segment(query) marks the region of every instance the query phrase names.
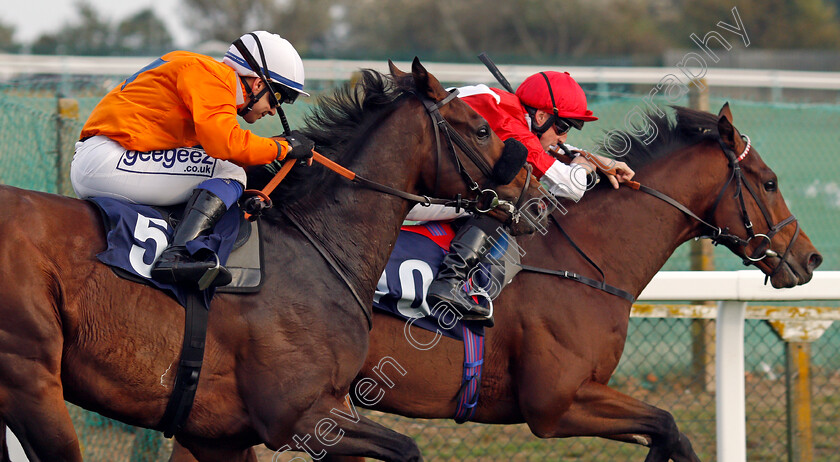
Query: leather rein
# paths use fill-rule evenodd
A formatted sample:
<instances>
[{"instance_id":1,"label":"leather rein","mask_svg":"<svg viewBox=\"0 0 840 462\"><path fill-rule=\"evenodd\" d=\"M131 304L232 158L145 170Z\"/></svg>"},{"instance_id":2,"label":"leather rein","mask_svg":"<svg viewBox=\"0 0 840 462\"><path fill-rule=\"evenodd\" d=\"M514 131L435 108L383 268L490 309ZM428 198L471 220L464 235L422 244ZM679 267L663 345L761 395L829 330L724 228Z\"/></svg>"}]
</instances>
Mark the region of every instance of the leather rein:
<instances>
[{"instance_id":1,"label":"leather rein","mask_svg":"<svg viewBox=\"0 0 840 462\"><path fill-rule=\"evenodd\" d=\"M741 258L745 266L757 263L767 257L780 257L778 263L765 277L765 284L780 270L783 264L788 264L787 259L794 244L800 233L800 225L793 214L781 221L775 224L765 204L760 200L756 191L744 176L739 163L749 154L751 147L751 142L748 136L741 135L746 144L743 152L737 154L719 138L718 143L729 161L731 174L728 180L719 193L712 208L706 217L713 217L716 210L730 185L734 184L735 191L732 197L737 199L742 222L747 232L747 238L744 239L730 232L729 227L721 228L699 217L683 205L665 194L636 182L627 182L630 187L651 195L671 205L702 224L711 230L711 234L702 236L710 238L714 245L740 246L745 248L745 256ZM768 231L764 233L756 233L744 200L744 188L750 194L757 205L768 227ZM772 238L783 228L791 223L795 224L795 231L782 256L769 248ZM746 249L754 239L762 239L751 254L747 256Z\"/></svg>"},{"instance_id":2,"label":"leather rein","mask_svg":"<svg viewBox=\"0 0 840 462\"><path fill-rule=\"evenodd\" d=\"M432 118L436 142L436 162L440 157L440 131L444 134L451 155L458 171L470 191L477 192L477 199L464 199L459 195L453 200L435 198L413 194L384 185L360 176L313 150L313 160L355 183L361 186L423 205L440 204L447 206L454 206L458 212L461 208L474 210L480 213L487 212L499 206L510 205L511 219L518 219L518 208L522 202L530 182L530 172L516 205L498 199L498 194L492 189L482 190L465 169L455 150L454 144L462 150L488 179L492 176L492 168L460 135L440 113L440 109L458 95L456 89L442 100L436 103L427 97L414 93L423 103L427 113ZM288 211L280 208L281 213L313 246L345 284L359 305L366 318L369 330L372 329L372 316L369 310L370 303L365 301L354 287L345 271L340 267L340 261L321 241L318 237L311 233ZM296 162L286 162L262 191L248 190L252 197L248 205L253 214L246 214L247 219L252 220L264 209L272 207L272 202L269 195L289 172ZM489 206L485 209L480 206L484 194L489 194Z\"/></svg>"},{"instance_id":3,"label":"leather rein","mask_svg":"<svg viewBox=\"0 0 840 462\"><path fill-rule=\"evenodd\" d=\"M744 177L739 163L750 153L751 143L749 136L741 135L746 144L743 151L738 155L719 138L718 143L729 161L731 176L718 194L715 203L707 216L712 217L730 185L735 183L735 192L733 197L737 199L741 213L741 219L748 235L746 240L730 232L729 228L721 228L710 223L711 220L704 220L678 201L663 193L632 180L625 183L633 189L647 193L669 204L704 225L712 231L708 236L714 245L720 244L741 246L745 248L745 256L742 260L745 267L756 263L767 257L779 257L778 253L768 248L772 238L783 228L793 222L796 226L794 234L776 266L765 277L765 284L779 271L783 264L787 264L787 258L800 233L800 225L793 214L778 223L774 224L768 209L758 196L754 189ZM605 283L605 273L575 243L552 213L550 218L573 247L601 276L601 280L592 279L570 271L560 270L551 270L525 265L520 265L524 271L551 275L580 282L632 302L636 301L630 293ZM759 208L768 227L768 233L755 233L744 199L743 188L748 191ZM746 254L746 249L754 239L763 239L750 256ZM602 170L607 170L599 161L597 167Z\"/></svg>"},{"instance_id":4,"label":"leather rein","mask_svg":"<svg viewBox=\"0 0 840 462\"><path fill-rule=\"evenodd\" d=\"M441 114L439 109L458 96L458 90L454 89L443 99L437 102L425 96L411 92L422 101L433 123L435 138L437 176L434 192L437 192L440 174L441 140L441 131L446 142L448 150L459 174L470 191L476 193L476 199L463 199L459 193L455 199L443 199L409 193L374 181L361 176L318 153L313 150L313 160L353 182L367 188L414 202L427 207L433 204L455 207L457 212L462 209L485 213L501 206L506 207L511 219L519 221L519 208L524 201L526 191L530 184L530 165L526 164L529 175L516 203L499 199L496 191L490 188L482 189L464 167L455 149L456 144L467 156L486 178L492 178L493 170L484 158L471 146L463 138ZM252 201L249 205L256 213L273 206L269 196L294 166L294 162L286 162L263 190L247 190L259 203Z\"/></svg>"}]
</instances>

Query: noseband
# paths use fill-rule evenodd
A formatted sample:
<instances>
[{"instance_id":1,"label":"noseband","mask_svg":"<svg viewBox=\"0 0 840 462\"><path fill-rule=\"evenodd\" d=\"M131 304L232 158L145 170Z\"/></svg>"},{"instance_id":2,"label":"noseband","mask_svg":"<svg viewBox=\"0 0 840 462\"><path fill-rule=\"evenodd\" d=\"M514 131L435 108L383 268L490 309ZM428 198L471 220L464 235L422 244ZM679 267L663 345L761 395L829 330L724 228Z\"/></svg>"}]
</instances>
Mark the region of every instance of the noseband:
<instances>
[{"instance_id":1,"label":"noseband","mask_svg":"<svg viewBox=\"0 0 840 462\"><path fill-rule=\"evenodd\" d=\"M765 277L765 283L780 270L783 264L787 264L787 258L800 232L800 225L793 215L774 225L770 214L764 203L759 198L752 186L744 177L739 163L749 154L751 147L749 136L741 135L746 144L744 151L738 155L720 139L718 139L721 148L729 161L731 172L729 179L720 191L712 208L708 215L709 219L705 220L699 217L686 207L672 198L652 188L633 182L628 183L632 188L637 189L660 199L680 210L712 230L712 234L701 236L710 238L714 245L722 244L730 246L739 246L744 247L745 255L743 262L746 267L758 262L769 256L779 257L778 253L769 248L772 238L784 227L792 223L796 225L794 234L776 266ZM723 229L710 223L715 212L729 186L735 183L735 192L732 197L737 199L741 212L741 218L748 235L746 240L731 233L728 227ZM745 203L743 191L744 187L748 191L758 206L768 226L768 232L756 234ZM755 238L761 240L751 255L746 255L747 248Z\"/></svg>"},{"instance_id":2,"label":"noseband","mask_svg":"<svg viewBox=\"0 0 840 462\"><path fill-rule=\"evenodd\" d=\"M525 193L530 183L530 168L528 171L529 175L516 203L500 200L496 191L490 187L482 189L466 170L456 152L455 145L461 150L488 180L492 182L494 177L494 170L480 154L472 147L464 139L440 113L441 108L458 96L458 89L453 89L445 98L437 102L425 96L417 95L424 105L433 123L436 151L436 174L434 194L437 195L440 177L441 137L446 140L447 149L459 173L469 190L477 194L475 202L467 201L473 205L473 209L480 213L485 213L500 206L505 206L511 215L512 219L518 221L518 209L522 204ZM463 202L459 195L457 202Z\"/></svg>"},{"instance_id":3,"label":"noseband","mask_svg":"<svg viewBox=\"0 0 840 462\"><path fill-rule=\"evenodd\" d=\"M743 262L746 266L760 261L769 256L780 256L769 248L772 238L783 228L789 224L795 223L795 232L778 263L765 278L765 283L780 270L782 264L787 264L787 258L800 233L800 226L797 219L792 215L774 225L771 215L764 203L759 198L755 190L744 177L739 163L748 155L751 148L751 142L748 136L742 135L746 145L744 151L736 156L733 150L719 139L719 143L728 160L732 174L718 195L709 216L712 217L725 192L731 184L735 183L735 192L733 197L737 198L741 213L741 218L748 235L747 239L743 239L729 232L728 227L723 230L717 227L717 235L712 235L712 243L717 244L738 245L744 247L745 255ZM768 227L767 233L755 233L752 222L745 204L743 189L748 191L759 208ZM751 255L746 255L746 249L755 238L760 240Z\"/></svg>"}]
</instances>

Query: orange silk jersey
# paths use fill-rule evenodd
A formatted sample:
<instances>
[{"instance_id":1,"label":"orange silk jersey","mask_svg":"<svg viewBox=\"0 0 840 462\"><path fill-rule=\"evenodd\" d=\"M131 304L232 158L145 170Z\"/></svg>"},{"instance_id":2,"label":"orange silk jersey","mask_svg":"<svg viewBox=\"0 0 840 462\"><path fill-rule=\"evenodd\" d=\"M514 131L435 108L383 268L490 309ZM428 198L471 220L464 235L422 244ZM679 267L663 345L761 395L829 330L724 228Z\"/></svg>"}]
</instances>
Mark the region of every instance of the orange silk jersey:
<instances>
[{"instance_id":1,"label":"orange silk jersey","mask_svg":"<svg viewBox=\"0 0 840 462\"><path fill-rule=\"evenodd\" d=\"M144 151L161 150L200 145L210 157L230 161L241 166L266 164L285 156L289 149L288 143L258 136L240 127L237 118L237 91L241 91L241 84L234 70L226 65L207 56L184 51L175 51L165 55L122 82L99 102L84 125L80 138L100 135L109 137L128 150Z\"/></svg>"}]
</instances>

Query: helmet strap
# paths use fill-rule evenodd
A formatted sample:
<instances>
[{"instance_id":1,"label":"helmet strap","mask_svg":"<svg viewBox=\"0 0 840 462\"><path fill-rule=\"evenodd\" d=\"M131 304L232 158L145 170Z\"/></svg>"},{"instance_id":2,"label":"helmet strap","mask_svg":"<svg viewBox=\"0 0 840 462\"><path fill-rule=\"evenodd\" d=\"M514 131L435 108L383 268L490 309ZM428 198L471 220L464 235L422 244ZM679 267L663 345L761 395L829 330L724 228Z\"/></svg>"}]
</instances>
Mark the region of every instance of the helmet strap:
<instances>
[{"instance_id":1,"label":"helmet strap","mask_svg":"<svg viewBox=\"0 0 840 462\"><path fill-rule=\"evenodd\" d=\"M525 105L525 108L528 113L531 120L531 130L536 136L541 137L547 130L553 126L554 122L555 116L550 114L547 120L541 125L537 125L536 114L538 109Z\"/></svg>"},{"instance_id":2,"label":"helmet strap","mask_svg":"<svg viewBox=\"0 0 840 462\"><path fill-rule=\"evenodd\" d=\"M558 108L557 110L556 104L551 85L546 73L544 72L540 72L540 73L544 78L546 82L550 97L553 109L553 113L554 117L558 117L559 113Z\"/></svg>"},{"instance_id":3,"label":"helmet strap","mask_svg":"<svg viewBox=\"0 0 840 462\"><path fill-rule=\"evenodd\" d=\"M275 108L276 110L278 115L281 120L282 125L284 130L284 135L288 135L290 133L291 129L286 116L280 104Z\"/></svg>"},{"instance_id":4,"label":"helmet strap","mask_svg":"<svg viewBox=\"0 0 840 462\"><path fill-rule=\"evenodd\" d=\"M253 33L248 34L253 36L259 50L261 57L263 66L261 67L256 61L253 56L244 44L240 38L233 42L233 44L241 54L243 58L251 69L263 83L265 89L255 98L250 87L244 79L240 76L248 94L251 99L248 105L241 110L239 115L241 116L250 112L254 105L265 92L271 92L270 98L275 99L274 95L273 88L269 80L266 76L264 70L267 71L267 65L264 52L258 37ZM276 101L276 106L280 105L280 101Z\"/></svg>"},{"instance_id":5,"label":"helmet strap","mask_svg":"<svg viewBox=\"0 0 840 462\"><path fill-rule=\"evenodd\" d=\"M540 137L550 128L552 127L559 116L559 111L558 111L550 82L545 72L541 72L538 74L542 75L546 82L553 108L551 113L545 112L550 115L547 120L541 125L537 125L536 118L536 113L537 109L526 105L525 107L532 121L532 132Z\"/></svg>"},{"instance_id":6,"label":"helmet strap","mask_svg":"<svg viewBox=\"0 0 840 462\"><path fill-rule=\"evenodd\" d=\"M246 79L241 76L239 76L242 83L245 88L248 99L248 103L236 112L241 117L243 117L251 111L253 107L269 90L268 88L265 88L256 95L255 96L251 87L248 83Z\"/></svg>"}]
</instances>

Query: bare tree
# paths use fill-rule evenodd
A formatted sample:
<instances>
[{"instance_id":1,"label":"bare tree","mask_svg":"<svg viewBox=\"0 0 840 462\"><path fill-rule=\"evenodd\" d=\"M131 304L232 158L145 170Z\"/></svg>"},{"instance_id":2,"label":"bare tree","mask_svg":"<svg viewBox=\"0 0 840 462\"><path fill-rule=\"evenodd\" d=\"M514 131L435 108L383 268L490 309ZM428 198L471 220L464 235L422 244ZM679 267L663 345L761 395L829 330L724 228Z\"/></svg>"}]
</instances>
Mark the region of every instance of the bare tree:
<instances>
[{"instance_id":1,"label":"bare tree","mask_svg":"<svg viewBox=\"0 0 840 462\"><path fill-rule=\"evenodd\" d=\"M443 0L255 0L247 2L236 0L185 0L187 19L203 38L229 41L249 30L262 29L273 31L290 40L303 55L370 59L387 58L406 59L417 55L427 59L471 60L479 51L486 51L508 62L539 62L552 63L571 58L590 61L606 57L642 55L659 56L667 48L691 46L689 34L707 31L722 20L731 22L732 0L463 0L447 2ZM739 0L737 6L755 43L764 48L840 48L840 27L835 6L840 0Z\"/></svg>"},{"instance_id":2,"label":"bare tree","mask_svg":"<svg viewBox=\"0 0 840 462\"><path fill-rule=\"evenodd\" d=\"M66 24L55 33L42 34L32 46L33 53L44 54L108 55L115 54L113 46L113 27L99 14L98 10L85 0L76 2L77 12L80 18L78 22Z\"/></svg>"},{"instance_id":3,"label":"bare tree","mask_svg":"<svg viewBox=\"0 0 840 462\"><path fill-rule=\"evenodd\" d=\"M352 7L350 1L318 0L288 0L273 9L269 30L280 35L291 42L301 54L311 56L326 56L330 55L335 45L336 37L336 19L342 15L342 11L348 5Z\"/></svg>"}]
</instances>

